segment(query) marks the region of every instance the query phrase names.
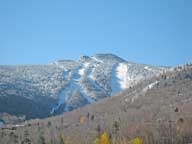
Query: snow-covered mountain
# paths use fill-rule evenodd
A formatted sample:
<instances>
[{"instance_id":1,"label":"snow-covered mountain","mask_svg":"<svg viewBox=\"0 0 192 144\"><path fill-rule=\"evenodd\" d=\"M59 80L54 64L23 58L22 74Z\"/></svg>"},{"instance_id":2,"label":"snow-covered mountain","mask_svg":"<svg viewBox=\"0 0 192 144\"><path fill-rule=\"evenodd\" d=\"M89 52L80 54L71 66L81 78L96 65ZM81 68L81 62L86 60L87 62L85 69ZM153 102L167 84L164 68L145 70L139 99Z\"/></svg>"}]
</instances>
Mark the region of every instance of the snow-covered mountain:
<instances>
[{"instance_id":1,"label":"snow-covered mountain","mask_svg":"<svg viewBox=\"0 0 192 144\"><path fill-rule=\"evenodd\" d=\"M61 113L93 103L99 100L116 94L134 85L147 77L157 75L164 71L166 68L152 66L130 62L111 54L98 54L90 57L82 55L78 61L66 60L59 60L46 65L5 66L0 66L0 113L4 112L15 115L19 112L20 115L27 115L27 118L44 117L49 115ZM18 104L17 110L13 107ZM30 104L31 108L26 108ZM9 109L4 107L9 106ZM9 103L6 105L3 103ZM28 114L30 110L31 114Z\"/></svg>"}]
</instances>

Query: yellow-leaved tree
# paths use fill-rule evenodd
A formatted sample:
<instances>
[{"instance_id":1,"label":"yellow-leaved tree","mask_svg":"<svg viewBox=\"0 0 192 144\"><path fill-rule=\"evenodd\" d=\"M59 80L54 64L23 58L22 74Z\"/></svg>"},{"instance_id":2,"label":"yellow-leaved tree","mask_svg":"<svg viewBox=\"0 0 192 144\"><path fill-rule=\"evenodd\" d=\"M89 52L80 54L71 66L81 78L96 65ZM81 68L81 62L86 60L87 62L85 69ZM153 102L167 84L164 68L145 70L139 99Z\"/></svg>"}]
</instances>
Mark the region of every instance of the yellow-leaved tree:
<instances>
[{"instance_id":1,"label":"yellow-leaved tree","mask_svg":"<svg viewBox=\"0 0 192 144\"><path fill-rule=\"evenodd\" d=\"M102 134L100 140L100 144L110 144L110 138L108 134L108 132L107 134L106 132Z\"/></svg>"},{"instance_id":2,"label":"yellow-leaved tree","mask_svg":"<svg viewBox=\"0 0 192 144\"><path fill-rule=\"evenodd\" d=\"M138 137L136 138L134 138L131 143L132 144L143 144L143 139Z\"/></svg>"}]
</instances>

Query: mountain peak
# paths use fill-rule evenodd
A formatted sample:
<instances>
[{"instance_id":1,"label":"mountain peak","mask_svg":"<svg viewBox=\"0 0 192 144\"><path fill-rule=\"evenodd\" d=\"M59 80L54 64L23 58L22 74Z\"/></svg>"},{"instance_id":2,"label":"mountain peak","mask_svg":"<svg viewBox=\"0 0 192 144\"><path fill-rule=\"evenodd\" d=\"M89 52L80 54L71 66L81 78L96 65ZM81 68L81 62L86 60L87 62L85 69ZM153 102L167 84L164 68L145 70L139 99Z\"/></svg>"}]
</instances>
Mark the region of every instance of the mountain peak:
<instances>
[{"instance_id":1,"label":"mountain peak","mask_svg":"<svg viewBox=\"0 0 192 144\"><path fill-rule=\"evenodd\" d=\"M79 61L81 62L90 61L91 59L89 56L83 55L81 57L80 55Z\"/></svg>"},{"instance_id":2,"label":"mountain peak","mask_svg":"<svg viewBox=\"0 0 192 144\"><path fill-rule=\"evenodd\" d=\"M105 53L107 54L97 54L91 57L101 60L106 61L112 61L121 62L125 62L127 61L115 55L110 53Z\"/></svg>"}]
</instances>

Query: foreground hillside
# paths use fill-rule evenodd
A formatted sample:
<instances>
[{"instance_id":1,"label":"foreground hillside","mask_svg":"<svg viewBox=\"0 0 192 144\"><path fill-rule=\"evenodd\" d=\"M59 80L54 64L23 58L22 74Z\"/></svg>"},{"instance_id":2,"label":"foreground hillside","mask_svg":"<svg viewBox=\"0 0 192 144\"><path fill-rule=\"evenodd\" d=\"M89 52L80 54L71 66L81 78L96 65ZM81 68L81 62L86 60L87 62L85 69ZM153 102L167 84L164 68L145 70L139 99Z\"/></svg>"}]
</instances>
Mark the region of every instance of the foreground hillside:
<instances>
[{"instance_id":1,"label":"foreground hillside","mask_svg":"<svg viewBox=\"0 0 192 144\"><path fill-rule=\"evenodd\" d=\"M91 57L83 56L77 61L67 60L59 60L46 65L26 65L4 66L0 66L0 120L4 121L5 124L10 123L15 124L22 121L37 118L45 118L54 115L61 114L86 105L91 104L121 91L137 83L143 79L161 73L166 69L164 68L128 62L112 54L98 54Z\"/></svg>"},{"instance_id":2,"label":"foreground hillside","mask_svg":"<svg viewBox=\"0 0 192 144\"><path fill-rule=\"evenodd\" d=\"M65 113L64 115L41 120L35 119L37 120L28 121L20 125L10 125L0 130L0 144L28 144L32 143L37 144L90 144L94 143L97 144L175 144L187 144L192 143L192 70L192 66L188 65L189 66L178 67L173 70L143 81L121 93L121 94L114 97L107 98L101 101L73 111Z\"/></svg>"}]
</instances>

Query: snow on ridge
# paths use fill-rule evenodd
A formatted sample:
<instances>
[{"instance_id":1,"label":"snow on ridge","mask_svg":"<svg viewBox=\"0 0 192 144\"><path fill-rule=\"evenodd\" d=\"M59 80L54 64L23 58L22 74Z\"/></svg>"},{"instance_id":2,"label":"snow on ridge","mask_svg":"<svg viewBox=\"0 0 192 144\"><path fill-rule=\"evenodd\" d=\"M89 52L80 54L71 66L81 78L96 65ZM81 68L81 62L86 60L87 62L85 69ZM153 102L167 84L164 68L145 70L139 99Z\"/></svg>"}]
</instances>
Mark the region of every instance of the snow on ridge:
<instances>
[{"instance_id":1,"label":"snow on ridge","mask_svg":"<svg viewBox=\"0 0 192 144\"><path fill-rule=\"evenodd\" d=\"M148 66L145 66L144 69L151 71L153 70Z\"/></svg>"},{"instance_id":2,"label":"snow on ridge","mask_svg":"<svg viewBox=\"0 0 192 144\"><path fill-rule=\"evenodd\" d=\"M94 57L90 57L97 62L102 63L103 63L103 61L98 59L99 58Z\"/></svg>"}]
</instances>

